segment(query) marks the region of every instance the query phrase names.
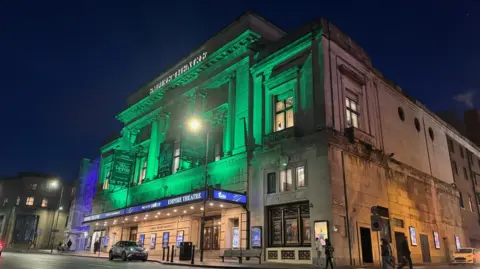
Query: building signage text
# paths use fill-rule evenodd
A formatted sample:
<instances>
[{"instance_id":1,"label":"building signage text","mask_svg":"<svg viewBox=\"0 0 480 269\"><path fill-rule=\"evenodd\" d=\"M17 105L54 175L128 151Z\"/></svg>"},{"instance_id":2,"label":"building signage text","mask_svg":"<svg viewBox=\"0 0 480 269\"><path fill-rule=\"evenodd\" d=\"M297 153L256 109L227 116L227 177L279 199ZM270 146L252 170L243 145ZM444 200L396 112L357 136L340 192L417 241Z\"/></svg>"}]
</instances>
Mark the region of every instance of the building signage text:
<instances>
[{"instance_id":1,"label":"building signage text","mask_svg":"<svg viewBox=\"0 0 480 269\"><path fill-rule=\"evenodd\" d=\"M221 190L214 190L213 193L213 197L214 199L223 200L229 202L242 204L246 204L247 197L243 194L234 193Z\"/></svg>"},{"instance_id":2,"label":"building signage text","mask_svg":"<svg viewBox=\"0 0 480 269\"><path fill-rule=\"evenodd\" d=\"M194 58L187 63L186 63L173 73L170 74L160 81L154 84L149 90L150 94L162 87L177 77L193 67L204 60L207 56L207 52L204 52Z\"/></svg>"},{"instance_id":3,"label":"building signage text","mask_svg":"<svg viewBox=\"0 0 480 269\"><path fill-rule=\"evenodd\" d=\"M193 201L204 199L206 195L206 191L202 191L198 192L185 195L172 198L164 199L142 205L134 206L127 208L126 211L127 214L131 214L149 210L154 209L164 208L164 207L186 203Z\"/></svg>"},{"instance_id":4,"label":"building signage text","mask_svg":"<svg viewBox=\"0 0 480 269\"><path fill-rule=\"evenodd\" d=\"M98 220L113 217L119 216L124 214L125 210L124 209L120 209L120 210L113 211L102 213L84 217L84 222Z\"/></svg>"}]
</instances>

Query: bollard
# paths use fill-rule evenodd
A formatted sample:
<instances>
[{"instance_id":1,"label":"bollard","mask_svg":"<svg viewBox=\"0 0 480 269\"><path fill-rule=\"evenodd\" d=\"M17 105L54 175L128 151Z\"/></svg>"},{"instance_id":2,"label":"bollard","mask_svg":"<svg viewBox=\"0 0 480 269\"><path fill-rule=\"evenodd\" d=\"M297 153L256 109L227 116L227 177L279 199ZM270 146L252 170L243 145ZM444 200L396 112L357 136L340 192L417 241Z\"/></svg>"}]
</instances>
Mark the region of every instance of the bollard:
<instances>
[{"instance_id":1,"label":"bollard","mask_svg":"<svg viewBox=\"0 0 480 269\"><path fill-rule=\"evenodd\" d=\"M166 249L167 249L166 261L168 262L170 255L170 249L167 245Z\"/></svg>"},{"instance_id":2,"label":"bollard","mask_svg":"<svg viewBox=\"0 0 480 269\"><path fill-rule=\"evenodd\" d=\"M171 261L169 262L173 263L174 257L174 245L172 245L171 257Z\"/></svg>"},{"instance_id":3,"label":"bollard","mask_svg":"<svg viewBox=\"0 0 480 269\"><path fill-rule=\"evenodd\" d=\"M166 260L165 259L165 248L163 248L162 261Z\"/></svg>"},{"instance_id":4,"label":"bollard","mask_svg":"<svg viewBox=\"0 0 480 269\"><path fill-rule=\"evenodd\" d=\"M195 245L192 246L192 251L191 264L194 265L195 253Z\"/></svg>"}]
</instances>

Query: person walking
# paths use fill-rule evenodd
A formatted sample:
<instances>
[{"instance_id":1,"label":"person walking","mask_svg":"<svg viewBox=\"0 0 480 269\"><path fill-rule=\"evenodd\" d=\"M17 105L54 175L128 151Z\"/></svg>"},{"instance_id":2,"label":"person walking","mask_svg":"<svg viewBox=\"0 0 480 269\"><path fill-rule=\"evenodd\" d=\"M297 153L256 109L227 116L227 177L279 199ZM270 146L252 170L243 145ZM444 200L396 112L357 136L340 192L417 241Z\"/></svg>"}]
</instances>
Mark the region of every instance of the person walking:
<instances>
[{"instance_id":1,"label":"person walking","mask_svg":"<svg viewBox=\"0 0 480 269\"><path fill-rule=\"evenodd\" d=\"M401 250L402 260L398 268L396 269L400 269L402 268L406 265L407 261L409 264L409 268L412 269L413 269L413 263L411 257L411 253L409 249L408 239L405 235L404 239L401 244Z\"/></svg>"},{"instance_id":2,"label":"person walking","mask_svg":"<svg viewBox=\"0 0 480 269\"><path fill-rule=\"evenodd\" d=\"M321 252L322 246L320 241L318 237L315 240L315 247L317 255L317 260L316 265L317 267L321 267Z\"/></svg>"},{"instance_id":3,"label":"person walking","mask_svg":"<svg viewBox=\"0 0 480 269\"><path fill-rule=\"evenodd\" d=\"M382 269L388 269L390 265L390 267L395 268L395 266L393 262L393 258L391 246L390 245L386 239L382 238L381 240L382 244L381 247L382 265Z\"/></svg>"},{"instance_id":4,"label":"person walking","mask_svg":"<svg viewBox=\"0 0 480 269\"><path fill-rule=\"evenodd\" d=\"M94 254L96 254L96 253L99 249L100 244L98 240L94 243Z\"/></svg>"},{"instance_id":5,"label":"person walking","mask_svg":"<svg viewBox=\"0 0 480 269\"><path fill-rule=\"evenodd\" d=\"M71 251L70 250L72 244L72 242L69 238L69 241L67 243L67 251Z\"/></svg>"},{"instance_id":6,"label":"person walking","mask_svg":"<svg viewBox=\"0 0 480 269\"><path fill-rule=\"evenodd\" d=\"M330 268L333 269L333 255L334 249L329 240L330 239L325 239L325 248L326 262L325 269L327 269L329 264L330 264Z\"/></svg>"}]
</instances>

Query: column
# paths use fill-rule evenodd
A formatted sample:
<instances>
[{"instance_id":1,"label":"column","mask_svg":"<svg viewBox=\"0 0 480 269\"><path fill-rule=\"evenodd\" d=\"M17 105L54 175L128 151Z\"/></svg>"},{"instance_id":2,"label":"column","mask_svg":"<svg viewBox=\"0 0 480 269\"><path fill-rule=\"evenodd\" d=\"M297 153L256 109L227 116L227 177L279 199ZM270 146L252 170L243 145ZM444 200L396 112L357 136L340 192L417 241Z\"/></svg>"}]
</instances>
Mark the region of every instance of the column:
<instances>
[{"instance_id":1,"label":"column","mask_svg":"<svg viewBox=\"0 0 480 269\"><path fill-rule=\"evenodd\" d=\"M157 155L158 147L157 143L158 139L158 119L155 119L151 124L151 134L150 138L148 155L147 160L147 165L146 178L149 179L153 179L153 178L155 174L155 162L159 163L157 162L159 161L154 159L158 154Z\"/></svg>"},{"instance_id":2,"label":"column","mask_svg":"<svg viewBox=\"0 0 480 269\"><path fill-rule=\"evenodd\" d=\"M224 135L224 156L230 156L232 152L233 148L233 142L235 123L235 113L236 81L236 77L234 73L229 79L228 100L228 111L225 130Z\"/></svg>"}]
</instances>

